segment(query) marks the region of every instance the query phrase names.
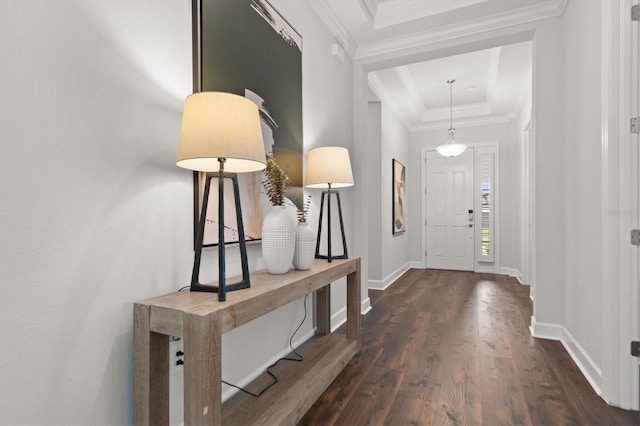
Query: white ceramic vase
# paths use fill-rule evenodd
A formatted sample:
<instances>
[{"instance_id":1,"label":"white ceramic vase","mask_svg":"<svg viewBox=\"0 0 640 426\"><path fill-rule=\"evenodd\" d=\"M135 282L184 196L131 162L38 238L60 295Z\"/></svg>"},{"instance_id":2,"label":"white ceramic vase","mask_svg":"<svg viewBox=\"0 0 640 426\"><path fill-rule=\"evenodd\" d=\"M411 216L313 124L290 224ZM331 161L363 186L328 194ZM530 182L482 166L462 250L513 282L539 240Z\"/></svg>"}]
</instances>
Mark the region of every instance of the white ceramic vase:
<instances>
[{"instance_id":1,"label":"white ceramic vase","mask_svg":"<svg viewBox=\"0 0 640 426\"><path fill-rule=\"evenodd\" d=\"M304 222L299 222L296 228L295 251L293 261L294 268L298 270L308 270L313 263L315 256L315 244L316 236L312 229L309 228L308 223Z\"/></svg>"},{"instance_id":2,"label":"white ceramic vase","mask_svg":"<svg viewBox=\"0 0 640 426\"><path fill-rule=\"evenodd\" d=\"M263 221L262 234L262 254L267 271L273 274L284 274L288 272L291 267L295 250L296 226L296 221L287 210L285 206L273 206Z\"/></svg>"}]
</instances>

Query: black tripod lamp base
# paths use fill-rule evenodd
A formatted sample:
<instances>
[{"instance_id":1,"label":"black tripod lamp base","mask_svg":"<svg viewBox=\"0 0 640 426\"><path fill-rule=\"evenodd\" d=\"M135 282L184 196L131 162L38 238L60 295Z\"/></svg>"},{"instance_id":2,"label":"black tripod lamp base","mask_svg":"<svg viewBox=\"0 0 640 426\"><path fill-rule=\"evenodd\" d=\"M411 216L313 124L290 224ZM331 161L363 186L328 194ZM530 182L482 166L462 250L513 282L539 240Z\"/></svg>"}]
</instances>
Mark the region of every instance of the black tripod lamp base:
<instances>
[{"instance_id":1,"label":"black tripod lamp base","mask_svg":"<svg viewBox=\"0 0 640 426\"><path fill-rule=\"evenodd\" d=\"M322 192L321 203L316 246L315 258L326 260L331 263L333 259L347 259L348 257L346 239L344 229L343 218L341 208L340 196L338 191L330 189ZM337 255L332 255L331 238L331 195L336 195L341 233L343 249L343 254ZM325 195L327 200L327 255L320 254L320 250L321 238L325 200Z\"/></svg>"},{"instance_id":2,"label":"black tripod lamp base","mask_svg":"<svg viewBox=\"0 0 640 426\"><path fill-rule=\"evenodd\" d=\"M226 301L226 292L249 288L250 283L246 244L241 209L237 174L220 172L207 174L203 199L196 239L195 254L190 290L197 292L209 292L218 293L218 301ZM203 242L204 229L211 182L213 178L218 178L218 231L219 241L218 248L219 266L219 280L217 284L207 285L199 283L199 275ZM239 244L242 268L242 281L230 284L226 283L225 247L224 238L224 178L231 179L234 193L236 216L239 238Z\"/></svg>"},{"instance_id":3,"label":"black tripod lamp base","mask_svg":"<svg viewBox=\"0 0 640 426\"><path fill-rule=\"evenodd\" d=\"M250 288L250 284L249 280L247 280L232 284L214 285L205 285L191 282L190 291L201 292L207 292L218 293L219 301L226 301L226 292L249 288Z\"/></svg>"}]
</instances>

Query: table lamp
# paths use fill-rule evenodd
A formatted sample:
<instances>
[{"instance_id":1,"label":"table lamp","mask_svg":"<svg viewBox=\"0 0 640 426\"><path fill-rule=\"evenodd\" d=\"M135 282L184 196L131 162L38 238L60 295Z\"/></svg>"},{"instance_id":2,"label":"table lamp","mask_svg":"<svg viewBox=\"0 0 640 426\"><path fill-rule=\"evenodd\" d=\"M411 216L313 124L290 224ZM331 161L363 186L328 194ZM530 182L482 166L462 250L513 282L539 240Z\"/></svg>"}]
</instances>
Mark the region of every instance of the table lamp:
<instances>
[{"instance_id":1,"label":"table lamp","mask_svg":"<svg viewBox=\"0 0 640 426\"><path fill-rule=\"evenodd\" d=\"M188 96L185 101L177 150L176 163L179 167L206 173L204 193L196 236L195 254L190 291L217 292L219 301L226 301L226 292L250 287L250 283L245 236L242 218L237 173L260 171L266 167L266 160L258 108L253 102L241 96L219 92L199 92ZM219 278L217 286L200 284L199 277L204 230L211 182L216 177L218 181L218 266ZM242 278L239 282L227 285L225 267L224 214L224 179L231 179L233 188L242 267Z\"/></svg>"},{"instance_id":2,"label":"table lamp","mask_svg":"<svg viewBox=\"0 0 640 426\"><path fill-rule=\"evenodd\" d=\"M315 258L326 259L330 262L334 259L346 259L348 256L339 192L334 188L351 187L354 183L348 149L343 147L318 147L310 150L308 156L305 188L326 188L327 190L322 192L316 247ZM336 195L343 247L343 255L332 256L331 245L331 194ZM320 246L322 229L325 195L327 200L327 227L328 231L327 246L327 255L320 255Z\"/></svg>"}]
</instances>

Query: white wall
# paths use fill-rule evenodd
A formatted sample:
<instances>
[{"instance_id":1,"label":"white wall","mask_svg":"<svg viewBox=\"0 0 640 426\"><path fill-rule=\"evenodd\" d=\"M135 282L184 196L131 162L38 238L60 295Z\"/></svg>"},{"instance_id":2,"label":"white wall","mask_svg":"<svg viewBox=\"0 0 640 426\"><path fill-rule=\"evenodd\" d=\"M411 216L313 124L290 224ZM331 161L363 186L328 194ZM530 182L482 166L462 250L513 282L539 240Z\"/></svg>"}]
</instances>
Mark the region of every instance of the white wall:
<instances>
[{"instance_id":1,"label":"white wall","mask_svg":"<svg viewBox=\"0 0 640 426\"><path fill-rule=\"evenodd\" d=\"M532 133L531 128L532 106L532 99L531 86L529 86L525 97L520 108L515 125L515 130L517 139L520 185L518 189L520 202L519 205L519 214L517 227L520 241L519 258L520 259L518 269L521 274L521 282L531 286L530 294L534 298L535 290L531 270L533 263L531 245L530 227L532 227L531 208L531 194L533 190L532 169L531 165L532 161ZM528 137L528 141L524 140Z\"/></svg>"},{"instance_id":2,"label":"white wall","mask_svg":"<svg viewBox=\"0 0 640 426\"><path fill-rule=\"evenodd\" d=\"M382 275L382 234L380 231L382 220L382 197L380 188L376 185L370 185L368 189L367 206L367 213L369 217L368 270L369 279L381 280ZM367 120L367 155L369 158L368 164L371 166L367 168L368 181L373 182L378 182L381 178L380 162L382 145L382 103L379 101L368 101Z\"/></svg>"},{"instance_id":3,"label":"white wall","mask_svg":"<svg viewBox=\"0 0 640 426\"><path fill-rule=\"evenodd\" d=\"M0 2L0 65L2 140L0 145L2 213L0 339L4 342L0 355L0 423L126 424L131 422L132 376L132 302L168 292L188 283L192 240L190 176L173 165L182 99L191 90L190 10L189 1L120 3L116 2L33 2Z\"/></svg>"},{"instance_id":4,"label":"white wall","mask_svg":"<svg viewBox=\"0 0 640 426\"><path fill-rule=\"evenodd\" d=\"M610 265L622 265L614 254L605 252L603 235L614 240L619 236L609 234L604 201L616 200L620 190L610 176L624 177L620 170L603 172L603 163L618 169L625 163L617 158L624 146L617 128L618 115L615 100L619 99L618 88L624 86L621 76L628 71L615 62L616 53L601 51L603 44L609 49L621 49L628 40L608 39L612 35L603 30L603 11L612 9L603 1L569 1L563 16L558 48L563 60L548 65L548 84L562 84L556 90L556 102L562 105L562 126L545 128L552 123L540 121L541 103L534 86L534 110L537 186L554 176L556 185L550 195L541 187L536 188L537 244L536 293L534 307L534 335L561 340L594 389L609 403L626 407L637 406L637 398L630 398L633 393L637 394L637 377L626 347L629 340L622 333L631 314L625 316L622 311L632 305L623 296L628 289L626 283L617 282L625 271L604 270L603 260L608 259ZM547 257L546 263L563 261L562 274L553 280L562 282L550 286L550 276L540 264L540 254ZM562 138L554 148L544 142L553 128L561 131ZM628 25L622 15L604 17L610 25ZM545 250L559 242L563 253L558 255L556 247L550 252L559 258L551 259ZM542 227L554 226L554 238L541 240L546 232ZM540 214L545 214L541 202L549 208L554 197L556 206L541 221ZM627 247L628 233L615 242ZM616 0L609 2L624 8L630 3L623 5ZM619 28L607 30L622 35ZM611 122L603 121L603 110ZM628 130L627 121L622 128L625 135ZM609 245L620 258L623 254ZM554 218L553 211L557 211L562 217ZM603 92L613 97L603 99ZM624 50L619 53L623 56L629 54ZM552 99L542 99L550 104Z\"/></svg>"},{"instance_id":5,"label":"white wall","mask_svg":"<svg viewBox=\"0 0 640 426\"><path fill-rule=\"evenodd\" d=\"M534 306L534 322L558 324L564 322L564 225L564 146L563 101L564 76L562 72L563 57L562 38L562 22L560 18L553 18L536 23L533 47L533 122L536 154L535 159L535 210L536 224L535 233L536 247L535 252L536 298Z\"/></svg>"},{"instance_id":6,"label":"white wall","mask_svg":"<svg viewBox=\"0 0 640 426\"><path fill-rule=\"evenodd\" d=\"M565 159L564 163L565 173L565 267L566 297L564 325L597 366L602 366L603 313L602 308L602 231L602 182L600 125L601 99L601 3L596 1L569 2L563 17L564 32L565 132Z\"/></svg>"},{"instance_id":7,"label":"white wall","mask_svg":"<svg viewBox=\"0 0 640 426\"><path fill-rule=\"evenodd\" d=\"M110 2L82 0L59 2L42 1L0 2L0 163L0 272L0 342L0 424L127 424L132 422L132 302L177 290L189 282L193 256L191 173L175 167L174 157L183 99L191 90L191 0ZM351 65L348 58L342 66L330 57L332 38L304 2L276 1L272 3L304 37L304 148L325 144L351 145ZM288 335L302 316L301 302L297 302L223 337L223 377L234 382L241 379L286 348ZM352 190L342 192L349 242L351 238ZM251 246L249 256L252 269L261 267L260 246ZM229 273L239 268L232 255ZM215 257L215 251L207 250L204 257Z\"/></svg>"},{"instance_id":8,"label":"white wall","mask_svg":"<svg viewBox=\"0 0 640 426\"><path fill-rule=\"evenodd\" d=\"M408 150L409 142L409 133L383 98L372 94L375 99L381 99L381 101L368 101L367 134L367 148L366 153L368 161L367 172L370 184L368 188L368 211L367 215L369 226L368 247L369 259L369 289L384 289L409 267L410 256L409 249L410 235L417 230L409 227L407 232L393 235L392 230L392 160L396 159L407 167L409 160ZM409 214L407 209L407 220Z\"/></svg>"},{"instance_id":9,"label":"white wall","mask_svg":"<svg viewBox=\"0 0 640 426\"><path fill-rule=\"evenodd\" d=\"M406 232L393 235L392 230L393 205L392 182L392 159L396 159L407 167L409 162L409 133L395 115L393 111L383 101L382 106L382 124L381 157L378 165L380 171L379 190L381 194L381 221L379 225L379 231L381 235L381 271L380 280L390 279L405 269L410 259L409 246L410 236L418 232L420 228L407 228ZM407 219L409 219L411 204L420 204L407 199ZM411 187L415 183L407 181L407 187Z\"/></svg>"}]
</instances>

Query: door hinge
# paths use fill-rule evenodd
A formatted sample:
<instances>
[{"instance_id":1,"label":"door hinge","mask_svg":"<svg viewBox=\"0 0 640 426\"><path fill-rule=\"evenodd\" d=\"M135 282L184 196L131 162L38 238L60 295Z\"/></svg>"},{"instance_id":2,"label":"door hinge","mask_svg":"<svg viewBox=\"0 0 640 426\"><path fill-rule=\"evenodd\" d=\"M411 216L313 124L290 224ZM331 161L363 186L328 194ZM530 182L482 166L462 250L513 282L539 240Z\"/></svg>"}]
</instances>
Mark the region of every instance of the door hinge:
<instances>
[{"instance_id":1,"label":"door hinge","mask_svg":"<svg viewBox=\"0 0 640 426\"><path fill-rule=\"evenodd\" d=\"M630 123L630 130L632 134L640 134L640 117L632 117Z\"/></svg>"},{"instance_id":2,"label":"door hinge","mask_svg":"<svg viewBox=\"0 0 640 426\"><path fill-rule=\"evenodd\" d=\"M630 239L631 245L640 246L640 229L632 229L630 235Z\"/></svg>"},{"instance_id":3,"label":"door hinge","mask_svg":"<svg viewBox=\"0 0 640 426\"><path fill-rule=\"evenodd\" d=\"M640 357L640 341L632 341L631 344L631 355L635 357Z\"/></svg>"},{"instance_id":4,"label":"door hinge","mask_svg":"<svg viewBox=\"0 0 640 426\"><path fill-rule=\"evenodd\" d=\"M633 5L631 8L631 17L632 21L640 21L640 5Z\"/></svg>"}]
</instances>

